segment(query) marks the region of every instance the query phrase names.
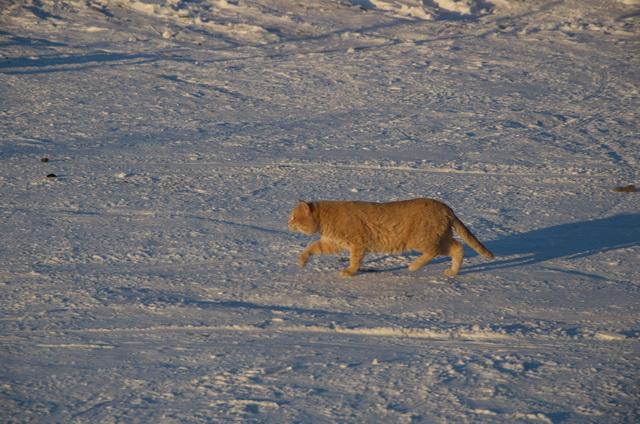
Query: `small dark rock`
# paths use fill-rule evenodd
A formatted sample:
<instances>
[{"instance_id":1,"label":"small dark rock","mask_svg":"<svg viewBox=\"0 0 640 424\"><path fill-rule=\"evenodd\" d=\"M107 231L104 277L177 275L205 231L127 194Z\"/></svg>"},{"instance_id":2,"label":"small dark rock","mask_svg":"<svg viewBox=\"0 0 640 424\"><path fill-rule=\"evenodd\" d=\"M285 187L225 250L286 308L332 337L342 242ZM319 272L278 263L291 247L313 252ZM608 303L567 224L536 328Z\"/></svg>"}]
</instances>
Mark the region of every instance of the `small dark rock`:
<instances>
[{"instance_id":1,"label":"small dark rock","mask_svg":"<svg viewBox=\"0 0 640 424\"><path fill-rule=\"evenodd\" d=\"M57 178L57 175L53 173L49 174L48 173L47 178Z\"/></svg>"},{"instance_id":2,"label":"small dark rock","mask_svg":"<svg viewBox=\"0 0 640 424\"><path fill-rule=\"evenodd\" d=\"M42 159L41 157L41 162L45 162L43 163L49 162L49 158L47 157L43 157Z\"/></svg>"},{"instance_id":3,"label":"small dark rock","mask_svg":"<svg viewBox=\"0 0 640 424\"><path fill-rule=\"evenodd\" d=\"M636 186L632 184L627 186L615 187L613 190L613 191L618 192L636 192L637 190Z\"/></svg>"}]
</instances>

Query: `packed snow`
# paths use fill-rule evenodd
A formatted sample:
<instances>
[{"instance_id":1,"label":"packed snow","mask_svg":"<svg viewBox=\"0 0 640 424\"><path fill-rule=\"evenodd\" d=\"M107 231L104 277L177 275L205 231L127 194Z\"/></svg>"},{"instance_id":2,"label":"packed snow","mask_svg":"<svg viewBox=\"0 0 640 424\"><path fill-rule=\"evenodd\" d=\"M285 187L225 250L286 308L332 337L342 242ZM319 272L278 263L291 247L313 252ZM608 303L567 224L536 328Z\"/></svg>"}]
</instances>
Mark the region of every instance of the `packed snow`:
<instances>
[{"instance_id":1,"label":"packed snow","mask_svg":"<svg viewBox=\"0 0 640 424\"><path fill-rule=\"evenodd\" d=\"M0 417L2 422L275 422L413 422L632 423L640 421L640 194L631 187L640 185L640 11L638 0L0 0ZM489 262L468 249L460 276L444 278L449 258L440 258L416 272L407 271L413 255L367 255L362 271L350 279L337 274L347 255L313 257L305 269L297 267L297 256L313 238L287 231L287 215L298 200L337 199L385 201L427 196L445 201L497 257Z\"/></svg>"}]
</instances>

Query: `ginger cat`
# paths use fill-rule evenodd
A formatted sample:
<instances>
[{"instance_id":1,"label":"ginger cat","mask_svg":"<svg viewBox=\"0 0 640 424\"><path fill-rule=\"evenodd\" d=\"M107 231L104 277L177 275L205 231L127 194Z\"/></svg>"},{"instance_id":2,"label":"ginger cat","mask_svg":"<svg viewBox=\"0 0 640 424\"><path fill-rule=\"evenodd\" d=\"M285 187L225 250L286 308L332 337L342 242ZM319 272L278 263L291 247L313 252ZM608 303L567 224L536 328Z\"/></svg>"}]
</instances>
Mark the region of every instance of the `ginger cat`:
<instances>
[{"instance_id":1,"label":"ginger cat","mask_svg":"<svg viewBox=\"0 0 640 424\"><path fill-rule=\"evenodd\" d=\"M389 253L400 253L413 250L423 253L409 267L409 271L415 271L439 255L452 256L452 266L443 273L447 276L454 276L459 272L463 257L463 245L453 238L453 228L465 242L477 252L490 260L495 256L484 246L475 237L456 216L450 207L439 201L425 198L409 200L381 203L354 201L333 201L299 202L291 212L288 222L288 229L310 235L319 232L321 238L307 246L299 257L299 265L304 267L312 254L331 254L346 250L350 252L350 265L339 273L343 276L351 276L356 273L366 252Z\"/></svg>"}]
</instances>

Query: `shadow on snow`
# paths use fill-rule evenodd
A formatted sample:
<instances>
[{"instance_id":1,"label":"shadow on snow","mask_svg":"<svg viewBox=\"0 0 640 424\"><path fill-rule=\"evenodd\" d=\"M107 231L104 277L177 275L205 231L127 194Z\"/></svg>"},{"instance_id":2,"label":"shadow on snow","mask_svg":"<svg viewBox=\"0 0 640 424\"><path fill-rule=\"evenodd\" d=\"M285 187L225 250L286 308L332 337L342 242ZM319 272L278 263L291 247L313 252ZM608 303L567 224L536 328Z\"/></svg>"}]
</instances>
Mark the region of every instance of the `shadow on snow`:
<instances>
[{"instance_id":1,"label":"shadow on snow","mask_svg":"<svg viewBox=\"0 0 640 424\"><path fill-rule=\"evenodd\" d=\"M137 61L136 64L143 62L156 60L159 58L143 53L126 54L120 53L96 52L91 54L48 56L32 57L26 56L6 59L0 63L0 73L11 74L26 74L45 73L65 71L75 71L85 69L77 65L118 64L133 63L130 61ZM31 69L22 71L14 70L16 68L43 68L41 69Z\"/></svg>"},{"instance_id":2,"label":"shadow on snow","mask_svg":"<svg viewBox=\"0 0 640 424\"><path fill-rule=\"evenodd\" d=\"M489 270L502 269L525 265L530 265L557 259L572 259L581 258L601 253L640 245L640 214L623 214L604 218L565 224L529 231L486 243L487 247L497 256L497 261L485 264L480 264L464 268L465 273L475 270ZM517 255L519 257L501 260L500 257ZM478 256L474 252L471 256Z\"/></svg>"}]
</instances>

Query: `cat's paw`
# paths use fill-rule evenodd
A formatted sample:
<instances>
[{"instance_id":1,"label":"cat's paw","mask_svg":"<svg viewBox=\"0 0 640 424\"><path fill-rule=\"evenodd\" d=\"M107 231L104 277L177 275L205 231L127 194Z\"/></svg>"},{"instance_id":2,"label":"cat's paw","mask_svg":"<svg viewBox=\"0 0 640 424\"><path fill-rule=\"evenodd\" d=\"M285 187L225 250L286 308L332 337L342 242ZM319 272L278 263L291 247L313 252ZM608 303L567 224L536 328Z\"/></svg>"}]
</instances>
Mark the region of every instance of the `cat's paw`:
<instances>
[{"instance_id":1,"label":"cat's paw","mask_svg":"<svg viewBox=\"0 0 640 424\"><path fill-rule=\"evenodd\" d=\"M422 265L418 265L414 263L412 263L408 266L408 270L412 272L416 271L422 267Z\"/></svg>"},{"instance_id":2,"label":"cat's paw","mask_svg":"<svg viewBox=\"0 0 640 424\"><path fill-rule=\"evenodd\" d=\"M308 257L304 256L301 255L298 260L298 263L300 267L305 267L308 261Z\"/></svg>"},{"instance_id":3,"label":"cat's paw","mask_svg":"<svg viewBox=\"0 0 640 424\"><path fill-rule=\"evenodd\" d=\"M341 277L350 277L354 275L356 273L348 269L343 269L345 270L341 270L339 274L340 274Z\"/></svg>"},{"instance_id":4,"label":"cat's paw","mask_svg":"<svg viewBox=\"0 0 640 424\"><path fill-rule=\"evenodd\" d=\"M459 272L451 269L447 269L442 273L447 277L452 277L457 275L458 273Z\"/></svg>"}]
</instances>

